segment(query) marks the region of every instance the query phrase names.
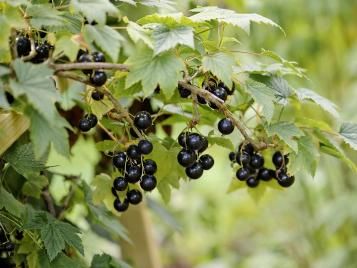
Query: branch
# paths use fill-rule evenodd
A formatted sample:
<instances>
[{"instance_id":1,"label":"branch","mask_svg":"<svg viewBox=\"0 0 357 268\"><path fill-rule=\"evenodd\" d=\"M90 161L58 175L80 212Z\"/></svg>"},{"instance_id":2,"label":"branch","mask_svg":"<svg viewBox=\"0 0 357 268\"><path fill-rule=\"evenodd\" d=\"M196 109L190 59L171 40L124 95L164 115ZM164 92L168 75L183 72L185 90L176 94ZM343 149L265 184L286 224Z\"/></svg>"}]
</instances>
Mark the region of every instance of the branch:
<instances>
[{"instance_id":1,"label":"branch","mask_svg":"<svg viewBox=\"0 0 357 268\"><path fill-rule=\"evenodd\" d=\"M44 201L45 201L47 208L47 209L50 213L51 214L55 217L56 217L56 213L54 203L52 198L48 190L48 188L44 189L46 190L43 190L41 194Z\"/></svg>"},{"instance_id":2,"label":"branch","mask_svg":"<svg viewBox=\"0 0 357 268\"><path fill-rule=\"evenodd\" d=\"M55 70L55 72L63 71L78 70L82 70L101 69L114 70L129 71L129 69L128 65L122 64L109 63L101 62L89 62L87 63L78 63L58 64L52 64L49 66Z\"/></svg>"}]
</instances>

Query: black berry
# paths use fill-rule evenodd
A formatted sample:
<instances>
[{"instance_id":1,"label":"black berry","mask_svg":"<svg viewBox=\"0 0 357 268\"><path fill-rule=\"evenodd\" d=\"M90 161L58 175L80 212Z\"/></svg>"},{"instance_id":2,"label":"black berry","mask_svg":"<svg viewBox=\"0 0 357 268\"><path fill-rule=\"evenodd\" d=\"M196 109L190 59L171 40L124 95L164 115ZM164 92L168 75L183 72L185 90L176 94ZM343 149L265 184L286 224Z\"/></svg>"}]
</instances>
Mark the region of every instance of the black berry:
<instances>
[{"instance_id":1,"label":"black berry","mask_svg":"<svg viewBox=\"0 0 357 268\"><path fill-rule=\"evenodd\" d=\"M114 189L117 191L123 191L127 189L128 185L128 183L124 177L118 177L114 180L113 185Z\"/></svg>"},{"instance_id":2,"label":"black berry","mask_svg":"<svg viewBox=\"0 0 357 268\"><path fill-rule=\"evenodd\" d=\"M141 157L141 151L140 151L138 146L136 145L130 145L127 149L127 156L132 159L135 160L139 160Z\"/></svg>"},{"instance_id":3,"label":"black berry","mask_svg":"<svg viewBox=\"0 0 357 268\"><path fill-rule=\"evenodd\" d=\"M295 181L295 177L293 176L288 176L286 173L282 172L279 174L278 175L278 181L279 185L281 185L283 187L287 187L291 186L294 182Z\"/></svg>"},{"instance_id":4,"label":"black berry","mask_svg":"<svg viewBox=\"0 0 357 268\"><path fill-rule=\"evenodd\" d=\"M265 168L261 168L258 173L258 179L265 181L268 181L272 179L274 177L270 176L272 175L271 170Z\"/></svg>"},{"instance_id":5,"label":"black berry","mask_svg":"<svg viewBox=\"0 0 357 268\"><path fill-rule=\"evenodd\" d=\"M276 168L280 168L283 164L283 162L284 162L282 153L279 151L278 151L274 153L272 158L273 164L274 164Z\"/></svg>"},{"instance_id":6,"label":"black berry","mask_svg":"<svg viewBox=\"0 0 357 268\"><path fill-rule=\"evenodd\" d=\"M178 89L179 93L182 98L186 98L190 96L191 95L191 91L185 88L180 85L178 85Z\"/></svg>"},{"instance_id":7,"label":"black berry","mask_svg":"<svg viewBox=\"0 0 357 268\"><path fill-rule=\"evenodd\" d=\"M103 71L95 71L90 78L91 83L96 86L101 86L105 84L107 79L107 76L105 72Z\"/></svg>"},{"instance_id":8,"label":"black berry","mask_svg":"<svg viewBox=\"0 0 357 268\"><path fill-rule=\"evenodd\" d=\"M126 159L126 154L123 152L121 152L119 153L114 156L112 162L113 160L113 164L116 168L120 169L123 169L125 167Z\"/></svg>"},{"instance_id":9,"label":"black berry","mask_svg":"<svg viewBox=\"0 0 357 268\"><path fill-rule=\"evenodd\" d=\"M219 131L224 135L227 135L232 133L234 129L234 126L232 120L228 118L224 118L219 121L218 126Z\"/></svg>"},{"instance_id":10,"label":"black berry","mask_svg":"<svg viewBox=\"0 0 357 268\"><path fill-rule=\"evenodd\" d=\"M80 119L78 127L82 132L86 132L90 130L92 128L91 123L87 118L83 118L81 119Z\"/></svg>"},{"instance_id":11,"label":"black berry","mask_svg":"<svg viewBox=\"0 0 357 268\"><path fill-rule=\"evenodd\" d=\"M264 158L260 155L256 154L252 156L251 157L250 164L253 168L257 169L261 168L264 164Z\"/></svg>"},{"instance_id":12,"label":"black berry","mask_svg":"<svg viewBox=\"0 0 357 268\"><path fill-rule=\"evenodd\" d=\"M199 162L204 170L208 170L212 168L214 164L214 160L212 156L208 154L204 154L206 155L202 155L199 159Z\"/></svg>"},{"instance_id":13,"label":"black berry","mask_svg":"<svg viewBox=\"0 0 357 268\"><path fill-rule=\"evenodd\" d=\"M202 104L206 104L207 103L205 99L206 98L200 97L202 96L197 95L197 99L198 103Z\"/></svg>"},{"instance_id":14,"label":"black berry","mask_svg":"<svg viewBox=\"0 0 357 268\"><path fill-rule=\"evenodd\" d=\"M197 162L194 163L194 164L186 168L185 171L187 176L192 179L197 179L201 177L203 173L203 168L201 164Z\"/></svg>"},{"instance_id":15,"label":"black berry","mask_svg":"<svg viewBox=\"0 0 357 268\"><path fill-rule=\"evenodd\" d=\"M35 44L35 48L36 52L37 53L35 57L31 59L31 62L36 63L40 63L47 59L49 56L49 54L51 46L47 43L46 42L42 44Z\"/></svg>"},{"instance_id":16,"label":"black berry","mask_svg":"<svg viewBox=\"0 0 357 268\"><path fill-rule=\"evenodd\" d=\"M188 135L187 142L187 146L192 150L200 150L202 148L203 144L202 142L203 142L202 136L197 133L191 133Z\"/></svg>"},{"instance_id":17,"label":"black berry","mask_svg":"<svg viewBox=\"0 0 357 268\"><path fill-rule=\"evenodd\" d=\"M217 87L213 89L212 94L213 94L220 99L224 101L227 99L227 94L226 90L222 87Z\"/></svg>"},{"instance_id":18,"label":"black berry","mask_svg":"<svg viewBox=\"0 0 357 268\"><path fill-rule=\"evenodd\" d=\"M146 111L140 111L135 115L134 122L135 126L139 129L144 130L151 126L152 124L151 114Z\"/></svg>"},{"instance_id":19,"label":"black berry","mask_svg":"<svg viewBox=\"0 0 357 268\"><path fill-rule=\"evenodd\" d=\"M156 187L157 183L156 177L152 175L144 175L141 180L140 184L141 188L145 191L151 191Z\"/></svg>"},{"instance_id":20,"label":"black berry","mask_svg":"<svg viewBox=\"0 0 357 268\"><path fill-rule=\"evenodd\" d=\"M89 114L87 118L87 119L90 123L91 124L91 128L95 127L97 125L98 121L97 117L93 114Z\"/></svg>"},{"instance_id":21,"label":"black berry","mask_svg":"<svg viewBox=\"0 0 357 268\"><path fill-rule=\"evenodd\" d=\"M31 50L31 43L30 39L24 36L19 36L16 41L16 45L17 53L19 57L24 56L26 56L30 54Z\"/></svg>"},{"instance_id":22,"label":"black berry","mask_svg":"<svg viewBox=\"0 0 357 268\"><path fill-rule=\"evenodd\" d=\"M207 138L202 136L201 135L202 140L201 144L201 148L198 150L198 153L202 153L203 152L207 149L209 144Z\"/></svg>"},{"instance_id":23,"label":"black berry","mask_svg":"<svg viewBox=\"0 0 357 268\"><path fill-rule=\"evenodd\" d=\"M125 177L129 183L135 183L139 181L142 174L142 172L141 168L135 165L131 165L133 166L128 166L126 170L126 175Z\"/></svg>"},{"instance_id":24,"label":"black berry","mask_svg":"<svg viewBox=\"0 0 357 268\"><path fill-rule=\"evenodd\" d=\"M118 198L118 195L114 187L112 187L111 190L113 196L117 198Z\"/></svg>"},{"instance_id":25,"label":"black berry","mask_svg":"<svg viewBox=\"0 0 357 268\"><path fill-rule=\"evenodd\" d=\"M150 159L146 159L143 163L143 166L145 174L152 175L157 171L157 166L156 162Z\"/></svg>"},{"instance_id":26,"label":"black berry","mask_svg":"<svg viewBox=\"0 0 357 268\"><path fill-rule=\"evenodd\" d=\"M247 143L249 144L245 144L244 147L243 144L242 143L239 147L239 151L241 151L241 150L249 154L249 155L253 155L254 153L254 147L251 143ZM242 145L243 147L242 149Z\"/></svg>"},{"instance_id":27,"label":"black berry","mask_svg":"<svg viewBox=\"0 0 357 268\"><path fill-rule=\"evenodd\" d=\"M134 205L139 204L142 200L142 194L139 190L133 189L127 192L127 196L129 203L133 204Z\"/></svg>"},{"instance_id":28,"label":"black berry","mask_svg":"<svg viewBox=\"0 0 357 268\"><path fill-rule=\"evenodd\" d=\"M151 142L147 140L140 140L138 144L139 151L143 154L145 154L146 155L151 153L153 149L153 146Z\"/></svg>"},{"instance_id":29,"label":"black berry","mask_svg":"<svg viewBox=\"0 0 357 268\"><path fill-rule=\"evenodd\" d=\"M259 180L253 176L250 176L246 181L247 186L253 188L257 187L259 184Z\"/></svg>"},{"instance_id":30,"label":"black berry","mask_svg":"<svg viewBox=\"0 0 357 268\"><path fill-rule=\"evenodd\" d=\"M82 50L81 49L78 53L79 56L76 58L78 58L78 62L82 63L91 62L92 62L92 59L90 55ZM93 70L82 70L82 72L87 75L88 75L92 74Z\"/></svg>"},{"instance_id":31,"label":"black berry","mask_svg":"<svg viewBox=\"0 0 357 268\"><path fill-rule=\"evenodd\" d=\"M123 212L127 210L129 206L129 202L126 198L122 203L119 199L120 198L116 198L114 201L114 208L119 212Z\"/></svg>"},{"instance_id":32,"label":"black berry","mask_svg":"<svg viewBox=\"0 0 357 268\"><path fill-rule=\"evenodd\" d=\"M245 166L249 164L250 160L250 156L245 152L241 153L239 153L236 155L236 159L237 163L243 166Z\"/></svg>"},{"instance_id":33,"label":"black berry","mask_svg":"<svg viewBox=\"0 0 357 268\"><path fill-rule=\"evenodd\" d=\"M95 90L95 91L92 92L91 96L94 100L99 101L103 99L104 98L104 94L101 92Z\"/></svg>"},{"instance_id":34,"label":"black berry","mask_svg":"<svg viewBox=\"0 0 357 268\"><path fill-rule=\"evenodd\" d=\"M185 167L187 167L191 165L196 161L197 157L194 151L186 149L182 149L178 154L177 157L177 161L178 159L179 164Z\"/></svg>"},{"instance_id":35,"label":"black berry","mask_svg":"<svg viewBox=\"0 0 357 268\"><path fill-rule=\"evenodd\" d=\"M178 142L182 147L186 148L187 146L187 138L189 134L188 132L181 132L178 137Z\"/></svg>"},{"instance_id":36,"label":"black berry","mask_svg":"<svg viewBox=\"0 0 357 268\"><path fill-rule=\"evenodd\" d=\"M106 61L105 58L104 54L101 52L93 52L92 55L93 61L96 62L104 62Z\"/></svg>"},{"instance_id":37,"label":"black berry","mask_svg":"<svg viewBox=\"0 0 357 268\"><path fill-rule=\"evenodd\" d=\"M249 169L243 167L239 169L238 169L236 173L237 180L238 179L242 181L246 180L248 178L249 174L250 174Z\"/></svg>"},{"instance_id":38,"label":"black berry","mask_svg":"<svg viewBox=\"0 0 357 268\"><path fill-rule=\"evenodd\" d=\"M229 155L229 159L231 162L235 161L236 156L235 152L230 152Z\"/></svg>"}]
</instances>

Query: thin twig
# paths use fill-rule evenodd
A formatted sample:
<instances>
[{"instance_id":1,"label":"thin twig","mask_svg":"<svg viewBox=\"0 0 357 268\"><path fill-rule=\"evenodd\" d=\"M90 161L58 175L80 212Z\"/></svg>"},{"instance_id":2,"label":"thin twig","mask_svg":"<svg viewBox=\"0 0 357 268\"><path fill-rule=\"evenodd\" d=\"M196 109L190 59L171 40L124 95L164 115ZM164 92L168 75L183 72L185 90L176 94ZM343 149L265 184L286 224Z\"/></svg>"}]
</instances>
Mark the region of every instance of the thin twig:
<instances>
[{"instance_id":1,"label":"thin twig","mask_svg":"<svg viewBox=\"0 0 357 268\"><path fill-rule=\"evenodd\" d=\"M98 126L110 137L113 141L118 142L117 138L103 125L99 122L98 121Z\"/></svg>"},{"instance_id":2,"label":"thin twig","mask_svg":"<svg viewBox=\"0 0 357 268\"><path fill-rule=\"evenodd\" d=\"M122 64L109 63L101 62L91 62L87 63L77 63L57 64L52 64L49 66L55 70L55 72L63 71L78 70L82 70L103 69L118 70L125 71L129 71L129 69L128 65Z\"/></svg>"},{"instance_id":3,"label":"thin twig","mask_svg":"<svg viewBox=\"0 0 357 268\"><path fill-rule=\"evenodd\" d=\"M47 209L50 213L52 215L55 217L56 217L56 213L54 203L52 198L47 188L44 190L43 190L41 194L44 201L45 201L47 208Z\"/></svg>"}]
</instances>

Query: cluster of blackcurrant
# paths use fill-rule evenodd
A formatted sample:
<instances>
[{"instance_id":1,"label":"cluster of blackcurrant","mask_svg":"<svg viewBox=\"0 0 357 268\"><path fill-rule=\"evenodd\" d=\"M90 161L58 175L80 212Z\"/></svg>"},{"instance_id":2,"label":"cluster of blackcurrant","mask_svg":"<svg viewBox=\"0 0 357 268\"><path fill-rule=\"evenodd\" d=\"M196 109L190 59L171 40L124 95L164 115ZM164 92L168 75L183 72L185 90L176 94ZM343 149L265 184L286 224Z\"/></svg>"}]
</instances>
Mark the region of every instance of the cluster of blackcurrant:
<instances>
[{"instance_id":1,"label":"cluster of blackcurrant","mask_svg":"<svg viewBox=\"0 0 357 268\"><path fill-rule=\"evenodd\" d=\"M51 45L46 41L42 42L38 41L36 41L34 45L35 45L35 49L36 53L34 57L30 60L33 63L41 63L48 59L50 52L54 47ZM28 36L21 35L16 38L16 48L18 56L18 57L27 56L30 54L31 50L31 42ZM41 31L40 34L41 37L45 37L44 33L47 33Z\"/></svg>"},{"instance_id":2,"label":"cluster of blackcurrant","mask_svg":"<svg viewBox=\"0 0 357 268\"><path fill-rule=\"evenodd\" d=\"M214 166L214 160L212 156L208 154L201 155L208 147L208 142L207 138L197 133L187 132L182 132L178 138L178 143L183 147L177 156L178 163L182 166L186 168L185 171L187 176L192 179L197 179L201 177L204 170L208 170Z\"/></svg>"},{"instance_id":3,"label":"cluster of blackcurrant","mask_svg":"<svg viewBox=\"0 0 357 268\"><path fill-rule=\"evenodd\" d=\"M229 159L234 163L238 163L241 167L237 170L236 174L236 178L241 181L246 181L247 186L254 188L258 186L260 181L269 181L274 178L277 179L278 183L283 187L288 187L293 184L295 179L294 176L288 176L286 166L288 162L288 155L283 156L280 151L274 153L272 160L276 168L276 170L269 169L264 166L265 161L263 156L256 152L255 153L254 146L249 143L247 144L242 144L240 145L237 153L233 152L229 153Z\"/></svg>"},{"instance_id":4,"label":"cluster of blackcurrant","mask_svg":"<svg viewBox=\"0 0 357 268\"><path fill-rule=\"evenodd\" d=\"M81 119L80 119L78 127L82 132L86 132L97 125L98 121L97 117L93 114L87 114L86 116Z\"/></svg>"},{"instance_id":5,"label":"cluster of blackcurrant","mask_svg":"<svg viewBox=\"0 0 357 268\"><path fill-rule=\"evenodd\" d=\"M15 248L15 244L10 240L10 237L2 227L0 227L0 255L4 255L2 254L8 255L12 252L13 252ZM17 237L17 234L16 235Z\"/></svg>"},{"instance_id":6,"label":"cluster of blackcurrant","mask_svg":"<svg viewBox=\"0 0 357 268\"><path fill-rule=\"evenodd\" d=\"M77 61L81 63L96 62L105 62L105 57L103 53L101 52L96 51L90 54L83 50L79 50L77 57ZM90 81L94 86L98 86L99 87L105 84L107 80L107 76L105 72L101 70L94 70L96 71L90 70L83 70L82 72L85 74L90 76ZM92 97L95 99L93 96Z\"/></svg>"},{"instance_id":7,"label":"cluster of blackcurrant","mask_svg":"<svg viewBox=\"0 0 357 268\"><path fill-rule=\"evenodd\" d=\"M129 184L135 184L140 181L140 186L143 191L151 191L156 188L157 182L156 178L154 175L157 170L157 165L155 161L151 159L144 159L144 155L147 155L151 153L153 149L153 144L147 140L140 140L137 145L130 145L125 152L118 152L113 157L113 164L123 175L115 178L113 182L112 193L116 198L114 202L114 207L117 211L122 212L127 210L130 204L136 205L142 201L142 193L136 189L130 189ZM117 192L122 192L126 190L126 197L121 201Z\"/></svg>"}]
</instances>

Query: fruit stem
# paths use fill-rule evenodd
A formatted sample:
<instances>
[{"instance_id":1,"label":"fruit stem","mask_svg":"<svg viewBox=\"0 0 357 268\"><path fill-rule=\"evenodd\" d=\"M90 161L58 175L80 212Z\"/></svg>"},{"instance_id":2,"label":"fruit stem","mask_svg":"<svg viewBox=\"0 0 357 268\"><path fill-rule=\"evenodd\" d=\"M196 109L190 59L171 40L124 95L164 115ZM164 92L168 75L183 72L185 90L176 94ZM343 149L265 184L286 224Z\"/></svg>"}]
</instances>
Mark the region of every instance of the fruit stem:
<instances>
[{"instance_id":1,"label":"fruit stem","mask_svg":"<svg viewBox=\"0 0 357 268\"><path fill-rule=\"evenodd\" d=\"M82 70L103 69L118 70L125 71L129 71L129 69L128 65L123 64L119 64L102 62L85 62L81 63L76 63L56 64L52 64L49 66L55 70L55 72L63 71L78 70Z\"/></svg>"}]
</instances>

